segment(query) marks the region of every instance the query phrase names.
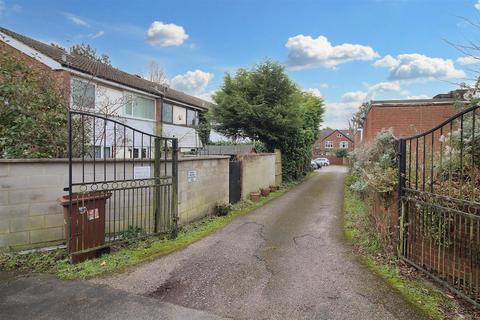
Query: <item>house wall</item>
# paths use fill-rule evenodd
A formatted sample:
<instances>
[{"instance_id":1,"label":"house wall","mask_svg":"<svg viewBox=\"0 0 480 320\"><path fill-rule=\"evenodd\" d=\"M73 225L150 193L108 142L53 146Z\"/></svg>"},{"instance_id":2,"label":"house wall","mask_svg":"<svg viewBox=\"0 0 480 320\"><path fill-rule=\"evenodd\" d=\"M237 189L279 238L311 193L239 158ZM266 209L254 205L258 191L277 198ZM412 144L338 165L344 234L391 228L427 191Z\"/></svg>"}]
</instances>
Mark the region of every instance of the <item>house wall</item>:
<instances>
[{"instance_id":1,"label":"house wall","mask_svg":"<svg viewBox=\"0 0 480 320\"><path fill-rule=\"evenodd\" d=\"M248 199L250 192L256 192L263 188L265 188L276 184L275 175L276 158L275 154L246 154L238 157L241 162L241 199Z\"/></svg>"},{"instance_id":2,"label":"house wall","mask_svg":"<svg viewBox=\"0 0 480 320\"><path fill-rule=\"evenodd\" d=\"M343 135L341 132L335 131L330 134L330 135L326 137L322 140L318 140L314 145L313 152L313 158L320 157L318 156L324 155L329 151L336 150L334 149L339 149L340 147L341 142L348 142L348 146L347 150L350 151L348 152L353 151L354 145L354 143ZM329 149L325 148L325 142L328 141L332 141L333 143L333 148ZM341 135L341 137L337 137L337 133Z\"/></svg>"},{"instance_id":3,"label":"house wall","mask_svg":"<svg viewBox=\"0 0 480 320\"><path fill-rule=\"evenodd\" d=\"M68 161L64 159L33 159L29 160L0 160L0 247L29 248L61 243L65 240L63 210L57 202L57 198L66 194L62 189L68 186ZM180 158L178 165L178 205L179 223L184 224L214 213L216 203L228 202L229 166L229 157L219 156L207 156L203 157ZM197 177L195 181L188 181L187 175L189 171L195 171ZM80 175L80 163L75 163L74 168L74 175ZM108 161L106 170L111 173L113 164ZM127 176L133 176L131 166L127 166ZM103 170L97 170L98 178L102 175Z\"/></svg>"},{"instance_id":4,"label":"house wall","mask_svg":"<svg viewBox=\"0 0 480 320\"><path fill-rule=\"evenodd\" d=\"M198 135L194 127L181 126L164 123L162 126L162 136L167 137L174 138L178 138L178 143L180 148L196 148L201 147L201 143Z\"/></svg>"},{"instance_id":5,"label":"house wall","mask_svg":"<svg viewBox=\"0 0 480 320\"><path fill-rule=\"evenodd\" d=\"M409 106L394 105L390 106L372 106L367 115L364 124L363 139L363 143L368 143L372 141L382 129L387 129L391 128L396 137L405 137L417 134L433 128L456 113L453 103L445 104Z\"/></svg>"}]
</instances>

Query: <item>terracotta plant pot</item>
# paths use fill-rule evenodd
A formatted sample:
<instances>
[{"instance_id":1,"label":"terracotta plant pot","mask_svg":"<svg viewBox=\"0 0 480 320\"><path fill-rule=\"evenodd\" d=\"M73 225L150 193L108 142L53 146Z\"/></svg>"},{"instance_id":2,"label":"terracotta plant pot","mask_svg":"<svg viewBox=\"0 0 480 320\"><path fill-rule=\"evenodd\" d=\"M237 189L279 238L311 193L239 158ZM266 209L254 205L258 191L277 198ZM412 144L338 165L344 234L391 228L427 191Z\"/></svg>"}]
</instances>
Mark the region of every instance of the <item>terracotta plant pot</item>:
<instances>
[{"instance_id":1,"label":"terracotta plant pot","mask_svg":"<svg viewBox=\"0 0 480 320\"><path fill-rule=\"evenodd\" d=\"M253 202L259 202L260 200L260 193L258 192L251 192L250 195L250 200Z\"/></svg>"},{"instance_id":2,"label":"terracotta plant pot","mask_svg":"<svg viewBox=\"0 0 480 320\"><path fill-rule=\"evenodd\" d=\"M265 197L269 195L270 191L270 189L268 188L262 188L261 191L261 195Z\"/></svg>"},{"instance_id":3,"label":"terracotta plant pot","mask_svg":"<svg viewBox=\"0 0 480 320\"><path fill-rule=\"evenodd\" d=\"M276 192L277 190L277 186L272 185L268 188L270 188L270 192Z\"/></svg>"}]
</instances>

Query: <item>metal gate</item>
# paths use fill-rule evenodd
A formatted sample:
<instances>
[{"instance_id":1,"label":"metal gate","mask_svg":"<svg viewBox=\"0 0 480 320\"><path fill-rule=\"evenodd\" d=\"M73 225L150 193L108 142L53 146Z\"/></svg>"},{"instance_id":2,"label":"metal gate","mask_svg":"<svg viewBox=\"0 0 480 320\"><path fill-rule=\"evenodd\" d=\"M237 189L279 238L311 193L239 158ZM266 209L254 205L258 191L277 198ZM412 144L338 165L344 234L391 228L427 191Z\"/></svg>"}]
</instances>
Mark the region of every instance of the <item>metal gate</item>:
<instances>
[{"instance_id":1,"label":"metal gate","mask_svg":"<svg viewBox=\"0 0 480 320\"><path fill-rule=\"evenodd\" d=\"M69 173L68 197L64 202L67 226L66 233L68 251L71 257L95 251L114 241L124 240L162 233L176 235L177 229L177 139L161 137L138 130L124 123L125 119L108 117L77 111L70 111L68 121L68 151Z\"/></svg>"},{"instance_id":2,"label":"metal gate","mask_svg":"<svg viewBox=\"0 0 480 320\"><path fill-rule=\"evenodd\" d=\"M478 129L478 105L461 112L432 129L416 136L398 140L399 182L399 256L412 265L465 298L477 306L480 306L480 156L480 133Z\"/></svg>"},{"instance_id":3,"label":"metal gate","mask_svg":"<svg viewBox=\"0 0 480 320\"><path fill-rule=\"evenodd\" d=\"M233 204L241 200L241 162L236 159L232 159L229 163L229 203Z\"/></svg>"}]
</instances>

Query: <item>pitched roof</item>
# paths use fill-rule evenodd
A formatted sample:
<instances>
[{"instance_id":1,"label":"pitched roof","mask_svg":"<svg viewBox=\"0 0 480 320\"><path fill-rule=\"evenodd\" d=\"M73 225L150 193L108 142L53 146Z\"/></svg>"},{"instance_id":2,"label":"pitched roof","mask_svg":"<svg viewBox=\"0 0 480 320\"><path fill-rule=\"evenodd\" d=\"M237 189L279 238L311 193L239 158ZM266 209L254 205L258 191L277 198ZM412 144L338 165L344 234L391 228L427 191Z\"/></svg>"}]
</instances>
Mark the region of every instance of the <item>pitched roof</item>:
<instances>
[{"instance_id":1,"label":"pitched roof","mask_svg":"<svg viewBox=\"0 0 480 320\"><path fill-rule=\"evenodd\" d=\"M211 104L210 102L158 84L128 73L100 62L81 56L67 53L64 49L44 43L4 28L0 27L0 32L18 41L48 57L54 60L63 66L69 68L106 80L110 81L152 94L160 96L162 95L170 99L197 107L207 109Z\"/></svg>"},{"instance_id":2,"label":"pitched roof","mask_svg":"<svg viewBox=\"0 0 480 320\"><path fill-rule=\"evenodd\" d=\"M321 141L322 141L335 132L339 132L347 138L353 142L353 138L350 135L350 130L346 129L323 129L322 131L321 129L320 135L318 140Z\"/></svg>"}]
</instances>

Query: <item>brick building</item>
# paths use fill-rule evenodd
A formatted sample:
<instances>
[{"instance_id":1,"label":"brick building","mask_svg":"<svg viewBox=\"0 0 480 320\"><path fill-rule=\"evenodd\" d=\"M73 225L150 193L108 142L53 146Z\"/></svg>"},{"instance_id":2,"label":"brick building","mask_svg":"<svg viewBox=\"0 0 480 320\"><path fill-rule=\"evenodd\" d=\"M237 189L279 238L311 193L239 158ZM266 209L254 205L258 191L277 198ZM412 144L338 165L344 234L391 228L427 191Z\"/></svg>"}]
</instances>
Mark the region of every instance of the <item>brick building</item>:
<instances>
[{"instance_id":1,"label":"brick building","mask_svg":"<svg viewBox=\"0 0 480 320\"><path fill-rule=\"evenodd\" d=\"M347 149L350 153L354 148L354 142L352 138L349 130L325 129L320 132L320 137L315 143L313 147L313 158L326 155L331 151L338 149Z\"/></svg>"},{"instance_id":2,"label":"brick building","mask_svg":"<svg viewBox=\"0 0 480 320\"><path fill-rule=\"evenodd\" d=\"M406 137L426 131L434 127L454 115L457 111L454 105L456 101L461 101L461 91L453 91L447 94L440 94L430 99L394 100L383 100L371 101L371 105L364 119L363 126L354 136L354 141L358 143L367 143L372 141L382 129L392 129L395 137Z\"/></svg>"}]
</instances>

